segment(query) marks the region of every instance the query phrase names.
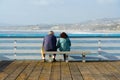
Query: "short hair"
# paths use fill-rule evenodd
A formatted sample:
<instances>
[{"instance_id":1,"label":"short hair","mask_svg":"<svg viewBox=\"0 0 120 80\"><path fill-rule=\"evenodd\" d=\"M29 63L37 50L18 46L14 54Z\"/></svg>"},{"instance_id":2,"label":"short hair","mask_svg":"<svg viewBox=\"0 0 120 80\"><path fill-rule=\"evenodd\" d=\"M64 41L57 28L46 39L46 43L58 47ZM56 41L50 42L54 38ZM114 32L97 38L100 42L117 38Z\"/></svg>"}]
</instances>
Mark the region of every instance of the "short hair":
<instances>
[{"instance_id":1,"label":"short hair","mask_svg":"<svg viewBox=\"0 0 120 80\"><path fill-rule=\"evenodd\" d=\"M54 34L54 32L53 31L49 31L48 35L49 34L55 35Z\"/></svg>"},{"instance_id":2,"label":"short hair","mask_svg":"<svg viewBox=\"0 0 120 80\"><path fill-rule=\"evenodd\" d=\"M63 31L60 35L61 38L68 38L68 35L64 32Z\"/></svg>"}]
</instances>

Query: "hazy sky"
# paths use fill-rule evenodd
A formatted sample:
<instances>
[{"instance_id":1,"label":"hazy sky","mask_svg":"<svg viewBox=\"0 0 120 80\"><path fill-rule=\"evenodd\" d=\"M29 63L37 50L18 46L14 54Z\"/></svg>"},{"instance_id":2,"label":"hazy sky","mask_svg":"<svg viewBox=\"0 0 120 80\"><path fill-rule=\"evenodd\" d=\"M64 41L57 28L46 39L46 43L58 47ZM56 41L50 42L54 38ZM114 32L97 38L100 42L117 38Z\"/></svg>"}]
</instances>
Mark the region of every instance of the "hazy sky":
<instances>
[{"instance_id":1,"label":"hazy sky","mask_svg":"<svg viewBox=\"0 0 120 80\"><path fill-rule=\"evenodd\" d=\"M42 24L49 23L47 24L65 23L78 23L82 21L90 20L94 19L109 18L120 18L120 0L0 0L0 23L15 24L24 24L22 25L31 24Z\"/></svg>"}]
</instances>

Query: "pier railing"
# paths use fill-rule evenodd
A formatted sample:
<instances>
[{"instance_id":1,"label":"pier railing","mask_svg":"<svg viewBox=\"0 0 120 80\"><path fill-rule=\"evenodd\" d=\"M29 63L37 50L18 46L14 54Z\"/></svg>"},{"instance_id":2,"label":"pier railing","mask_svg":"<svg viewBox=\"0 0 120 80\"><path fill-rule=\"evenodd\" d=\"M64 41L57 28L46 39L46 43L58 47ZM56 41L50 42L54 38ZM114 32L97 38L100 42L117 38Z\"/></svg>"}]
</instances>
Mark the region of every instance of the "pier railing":
<instances>
[{"instance_id":1,"label":"pier railing","mask_svg":"<svg viewBox=\"0 0 120 80\"><path fill-rule=\"evenodd\" d=\"M100 33L98 34L72 34L69 36L72 44L71 47L71 51L75 50L79 51L80 50L88 50L92 53L96 53L97 54L90 55L89 54L87 58L91 60L120 60L120 35L118 34L106 34ZM35 35L27 34L22 35L18 34L9 34L11 35L5 34L0 34L0 60L6 60L23 59L21 60L28 59L34 59L38 60L41 59L41 55L40 52L44 35L39 34L39 35L33 34ZM80 59L80 56L76 55L71 55L71 59ZM57 38L59 38L58 35Z\"/></svg>"}]
</instances>

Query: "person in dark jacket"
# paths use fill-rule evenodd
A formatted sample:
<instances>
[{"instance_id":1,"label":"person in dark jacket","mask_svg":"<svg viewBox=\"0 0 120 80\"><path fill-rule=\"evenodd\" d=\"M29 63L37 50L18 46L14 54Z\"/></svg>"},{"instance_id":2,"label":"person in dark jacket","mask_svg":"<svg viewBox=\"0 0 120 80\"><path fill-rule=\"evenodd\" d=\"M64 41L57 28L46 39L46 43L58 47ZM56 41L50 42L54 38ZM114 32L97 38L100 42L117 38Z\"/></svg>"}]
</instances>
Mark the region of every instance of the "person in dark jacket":
<instances>
[{"instance_id":1,"label":"person in dark jacket","mask_svg":"<svg viewBox=\"0 0 120 80\"><path fill-rule=\"evenodd\" d=\"M43 42L43 47L45 51L57 51L57 49L56 44L57 40L56 36L55 36L53 31L50 31L47 36L44 37ZM55 57L56 55L55 53L53 56L53 61L56 61ZM45 57L45 54L44 55ZM44 58L44 60L45 60L45 59Z\"/></svg>"},{"instance_id":2,"label":"person in dark jacket","mask_svg":"<svg viewBox=\"0 0 120 80\"><path fill-rule=\"evenodd\" d=\"M68 36L65 32L62 32L60 35L60 37L57 43L57 48L59 48L59 51L70 51L71 43L71 42ZM63 54L64 58L64 61L66 61L66 57L69 57L65 54Z\"/></svg>"}]
</instances>

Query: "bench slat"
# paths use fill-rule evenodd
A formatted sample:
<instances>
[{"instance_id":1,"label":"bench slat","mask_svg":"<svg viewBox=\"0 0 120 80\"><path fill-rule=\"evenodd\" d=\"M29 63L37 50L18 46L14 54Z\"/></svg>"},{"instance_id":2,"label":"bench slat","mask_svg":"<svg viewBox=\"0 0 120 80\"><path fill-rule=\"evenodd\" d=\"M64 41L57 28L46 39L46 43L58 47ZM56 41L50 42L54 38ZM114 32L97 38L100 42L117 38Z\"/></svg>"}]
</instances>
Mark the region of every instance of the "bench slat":
<instances>
[{"instance_id":1,"label":"bench slat","mask_svg":"<svg viewBox=\"0 0 120 80\"><path fill-rule=\"evenodd\" d=\"M58 51L47 51L43 53L48 54L88 54L92 52L89 51L60 51L62 52Z\"/></svg>"}]
</instances>

